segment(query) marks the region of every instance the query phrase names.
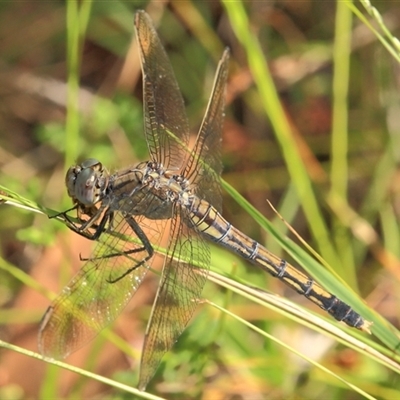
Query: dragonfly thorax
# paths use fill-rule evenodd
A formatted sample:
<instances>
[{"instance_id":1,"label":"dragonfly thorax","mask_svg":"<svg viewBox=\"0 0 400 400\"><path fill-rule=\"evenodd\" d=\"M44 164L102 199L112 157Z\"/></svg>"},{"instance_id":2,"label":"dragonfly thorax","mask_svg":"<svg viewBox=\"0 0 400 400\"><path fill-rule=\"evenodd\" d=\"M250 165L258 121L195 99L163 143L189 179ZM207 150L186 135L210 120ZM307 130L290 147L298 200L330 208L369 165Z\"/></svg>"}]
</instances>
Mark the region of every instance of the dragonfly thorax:
<instances>
[{"instance_id":1,"label":"dragonfly thorax","mask_svg":"<svg viewBox=\"0 0 400 400\"><path fill-rule=\"evenodd\" d=\"M87 159L79 165L71 166L67 172L65 180L69 196L75 201L73 202L86 206L90 206L95 204L103 198L109 182L109 173L97 159Z\"/></svg>"},{"instance_id":2,"label":"dragonfly thorax","mask_svg":"<svg viewBox=\"0 0 400 400\"><path fill-rule=\"evenodd\" d=\"M111 175L107 187L107 191L104 196L112 210L119 211L132 215L143 215L150 219L168 219L173 216L173 206L186 206L188 196L192 193L190 183L184 176L176 174L176 170L172 171L165 169L162 164L152 161L139 163L135 168L131 167Z\"/></svg>"}]
</instances>

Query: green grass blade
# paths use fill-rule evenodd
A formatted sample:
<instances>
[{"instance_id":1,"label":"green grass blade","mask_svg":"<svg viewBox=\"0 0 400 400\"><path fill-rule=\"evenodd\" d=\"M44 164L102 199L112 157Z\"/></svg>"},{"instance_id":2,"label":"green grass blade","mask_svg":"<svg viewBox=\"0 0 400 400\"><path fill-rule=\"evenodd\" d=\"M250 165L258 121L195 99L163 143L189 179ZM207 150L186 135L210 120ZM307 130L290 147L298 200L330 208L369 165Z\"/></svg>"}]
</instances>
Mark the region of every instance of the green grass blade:
<instances>
[{"instance_id":1,"label":"green grass blade","mask_svg":"<svg viewBox=\"0 0 400 400\"><path fill-rule=\"evenodd\" d=\"M311 181L300 154L289 122L280 101L265 58L257 38L252 32L243 4L239 1L233 2L227 0L223 2L233 28L239 40L242 44L247 54L249 66L259 93L262 105L271 122L280 145L292 182L296 188L302 206L311 230L320 250L323 255L331 264L336 265L340 262L330 240L329 235L313 190Z\"/></svg>"}]
</instances>

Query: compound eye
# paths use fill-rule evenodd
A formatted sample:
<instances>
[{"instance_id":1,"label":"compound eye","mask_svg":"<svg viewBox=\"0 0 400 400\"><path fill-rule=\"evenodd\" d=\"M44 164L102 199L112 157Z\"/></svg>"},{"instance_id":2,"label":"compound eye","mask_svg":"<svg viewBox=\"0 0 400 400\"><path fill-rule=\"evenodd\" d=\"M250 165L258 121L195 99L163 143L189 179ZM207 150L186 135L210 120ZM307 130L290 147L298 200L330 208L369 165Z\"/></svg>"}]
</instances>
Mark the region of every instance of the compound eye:
<instances>
[{"instance_id":1,"label":"compound eye","mask_svg":"<svg viewBox=\"0 0 400 400\"><path fill-rule=\"evenodd\" d=\"M98 171L96 171L90 167L81 170L79 174L76 177L74 187L74 194L77 200L81 203L89 206L95 204L98 200L98 189L97 185L98 179Z\"/></svg>"},{"instance_id":2,"label":"compound eye","mask_svg":"<svg viewBox=\"0 0 400 400\"><path fill-rule=\"evenodd\" d=\"M73 198L75 197L75 185L76 179L79 174L81 170L81 166L73 166L68 169L65 180L66 188L67 186L68 195Z\"/></svg>"},{"instance_id":3,"label":"compound eye","mask_svg":"<svg viewBox=\"0 0 400 400\"><path fill-rule=\"evenodd\" d=\"M80 166L81 166L82 169L86 169L89 168L94 170L101 171L103 168L101 162L96 159L92 158L91 158L83 161Z\"/></svg>"}]
</instances>

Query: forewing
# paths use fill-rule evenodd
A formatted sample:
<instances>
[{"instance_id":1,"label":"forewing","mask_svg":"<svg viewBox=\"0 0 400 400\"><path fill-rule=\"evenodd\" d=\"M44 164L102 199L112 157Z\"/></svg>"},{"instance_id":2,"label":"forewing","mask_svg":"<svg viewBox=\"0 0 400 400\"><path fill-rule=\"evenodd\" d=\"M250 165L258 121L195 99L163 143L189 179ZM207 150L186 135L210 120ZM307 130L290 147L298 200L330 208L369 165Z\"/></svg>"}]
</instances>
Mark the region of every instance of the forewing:
<instances>
[{"instance_id":1,"label":"forewing","mask_svg":"<svg viewBox=\"0 0 400 400\"><path fill-rule=\"evenodd\" d=\"M102 233L93 255L85 263L77 274L63 290L61 294L54 300L43 318L39 334L39 350L43 355L58 359L64 358L81 347L96 336L103 328L115 320L129 301L140 285L148 269L148 265L142 265L119 280L126 272L145 258L148 254L136 237L122 215L116 212L112 224L113 234ZM152 221L140 216L137 220L153 242L158 243L165 227L165 221Z\"/></svg>"},{"instance_id":2,"label":"forewing","mask_svg":"<svg viewBox=\"0 0 400 400\"><path fill-rule=\"evenodd\" d=\"M169 60L154 28L150 17L143 11L138 11L135 15L135 27L140 49L140 53L143 76L143 90L145 133L149 150L152 160L161 163L168 169L179 169L186 157L189 138L189 128L182 96Z\"/></svg>"},{"instance_id":3,"label":"forewing","mask_svg":"<svg viewBox=\"0 0 400 400\"><path fill-rule=\"evenodd\" d=\"M194 313L207 278L207 273L210 263L210 252L208 244L195 230L187 216L177 215L172 222L172 226L170 244L163 269L161 280L147 328L146 332L141 361L139 388L143 391L154 374L164 354L169 351L181 334Z\"/></svg>"},{"instance_id":4,"label":"forewing","mask_svg":"<svg viewBox=\"0 0 400 400\"><path fill-rule=\"evenodd\" d=\"M199 197L206 200L215 207L218 211L222 212L222 204L220 184L220 175L222 171L221 152L222 129L223 127L226 84L228 73L229 51L230 50L226 49L219 63L212 91L204 118L197 137L195 145L186 165L184 175L193 185L194 191Z\"/></svg>"}]
</instances>

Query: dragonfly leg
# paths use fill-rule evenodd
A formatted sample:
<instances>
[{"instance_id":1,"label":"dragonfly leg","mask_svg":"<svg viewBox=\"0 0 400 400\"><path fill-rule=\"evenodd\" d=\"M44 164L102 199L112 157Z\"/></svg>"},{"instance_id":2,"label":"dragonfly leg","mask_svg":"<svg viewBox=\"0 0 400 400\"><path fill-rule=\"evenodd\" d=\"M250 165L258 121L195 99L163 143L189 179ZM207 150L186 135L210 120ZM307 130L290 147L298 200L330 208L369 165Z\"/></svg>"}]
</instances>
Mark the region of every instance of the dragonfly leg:
<instances>
[{"instance_id":1,"label":"dragonfly leg","mask_svg":"<svg viewBox=\"0 0 400 400\"><path fill-rule=\"evenodd\" d=\"M139 253L147 250L148 249L144 246L142 247L136 248L115 253L108 254L97 257L91 257L87 258L80 255L80 261L90 261L102 259L111 258L123 255L127 255L137 253Z\"/></svg>"},{"instance_id":2,"label":"dragonfly leg","mask_svg":"<svg viewBox=\"0 0 400 400\"><path fill-rule=\"evenodd\" d=\"M62 216L66 224L66 226L74 232L90 240L94 241L98 239L102 233L106 232L106 226L107 222L112 223L113 217L113 212L107 209L98 225L95 221L98 220L102 210L100 210L86 221L82 221L79 226L76 222L71 220L69 215L67 214L70 210L60 213L56 216ZM91 227L95 231L93 232L88 231Z\"/></svg>"},{"instance_id":3,"label":"dragonfly leg","mask_svg":"<svg viewBox=\"0 0 400 400\"><path fill-rule=\"evenodd\" d=\"M49 219L53 219L55 218L62 217L65 219L63 220L69 219L67 215L67 213L71 212L72 211L77 209L78 205L75 204L74 206L67 210L62 212L59 212L53 215L49 216Z\"/></svg>"},{"instance_id":4,"label":"dragonfly leg","mask_svg":"<svg viewBox=\"0 0 400 400\"><path fill-rule=\"evenodd\" d=\"M154 249L146 235L134 218L130 216L127 216L124 218L143 245L143 247L138 248L125 251L114 255L130 254L135 253L141 251L146 251L147 255L139 262L132 267L127 270L121 275L117 278L108 280L109 283L113 283L117 282L122 279L129 274L134 270L144 265L149 260L153 257L154 253ZM112 255L107 255L108 258Z\"/></svg>"}]
</instances>

